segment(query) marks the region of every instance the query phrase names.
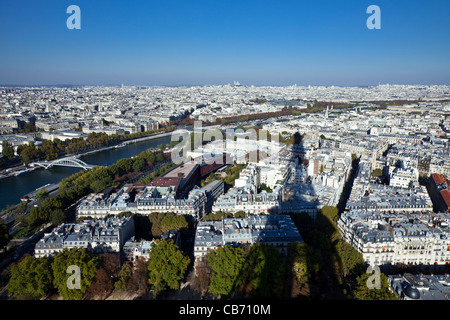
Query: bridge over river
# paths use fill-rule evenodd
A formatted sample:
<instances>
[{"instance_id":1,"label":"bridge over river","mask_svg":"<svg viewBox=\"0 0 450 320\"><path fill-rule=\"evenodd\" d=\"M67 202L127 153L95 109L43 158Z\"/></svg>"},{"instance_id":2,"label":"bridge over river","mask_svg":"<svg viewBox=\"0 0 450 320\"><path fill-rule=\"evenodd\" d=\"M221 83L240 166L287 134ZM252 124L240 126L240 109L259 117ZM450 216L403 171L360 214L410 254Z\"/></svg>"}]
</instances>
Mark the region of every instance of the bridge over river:
<instances>
[{"instance_id":1,"label":"bridge over river","mask_svg":"<svg viewBox=\"0 0 450 320\"><path fill-rule=\"evenodd\" d=\"M85 170L89 170L96 166L94 165L86 164L85 162L75 157L66 157L68 158L63 158L52 161L39 162L35 162L31 165L34 166L39 166L48 169L54 166L58 166L71 167L81 168Z\"/></svg>"}]
</instances>

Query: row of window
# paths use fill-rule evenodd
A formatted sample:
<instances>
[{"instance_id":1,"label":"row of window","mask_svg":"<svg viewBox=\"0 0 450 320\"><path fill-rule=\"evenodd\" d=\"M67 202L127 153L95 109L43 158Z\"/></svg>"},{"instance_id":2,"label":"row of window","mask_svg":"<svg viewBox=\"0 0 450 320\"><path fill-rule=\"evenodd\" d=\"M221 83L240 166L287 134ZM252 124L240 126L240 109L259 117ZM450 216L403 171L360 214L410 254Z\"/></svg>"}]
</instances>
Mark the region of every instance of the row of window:
<instances>
[{"instance_id":1,"label":"row of window","mask_svg":"<svg viewBox=\"0 0 450 320\"><path fill-rule=\"evenodd\" d=\"M54 248L60 248L63 246L59 245L48 245L48 247L49 249ZM38 245L37 248L41 248L41 245ZM42 246L42 248L47 248L47 246Z\"/></svg>"}]
</instances>

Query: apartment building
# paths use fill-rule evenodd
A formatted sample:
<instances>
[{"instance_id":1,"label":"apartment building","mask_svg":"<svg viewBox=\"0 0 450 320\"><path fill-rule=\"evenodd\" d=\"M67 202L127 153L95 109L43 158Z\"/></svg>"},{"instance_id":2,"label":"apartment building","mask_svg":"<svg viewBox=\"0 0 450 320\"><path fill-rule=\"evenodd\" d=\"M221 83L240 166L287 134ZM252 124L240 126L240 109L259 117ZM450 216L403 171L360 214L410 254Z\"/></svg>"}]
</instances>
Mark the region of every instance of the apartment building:
<instances>
[{"instance_id":1,"label":"apartment building","mask_svg":"<svg viewBox=\"0 0 450 320\"><path fill-rule=\"evenodd\" d=\"M405 212L401 213L385 212L370 212L363 210L351 210L343 213L338 221L338 227L344 240L351 244L354 248L362 254L365 261L370 265L403 264L417 265L444 266L450 264L450 215L446 213Z\"/></svg>"},{"instance_id":2,"label":"apartment building","mask_svg":"<svg viewBox=\"0 0 450 320\"><path fill-rule=\"evenodd\" d=\"M208 213L212 204L223 192L224 186L222 181L214 181L201 188L195 188L191 190L186 198L179 198L174 190L173 186L169 186L127 185L116 191L109 189L97 194L91 194L84 198L77 207L77 217L87 217L100 218L109 215L117 215L123 212L128 212L142 214L150 214L153 212L170 212L177 214L189 215L197 219Z\"/></svg>"},{"instance_id":3,"label":"apartment building","mask_svg":"<svg viewBox=\"0 0 450 320\"><path fill-rule=\"evenodd\" d=\"M292 242L304 242L291 218L287 215L265 216L255 216L251 215L246 218L227 218L220 221L210 221L200 222L197 227L194 245L194 257L197 258L204 256L211 250L227 245L232 246L250 246L257 243L264 243L273 246L279 250L280 254L285 255L289 254L289 247Z\"/></svg>"},{"instance_id":4,"label":"apartment building","mask_svg":"<svg viewBox=\"0 0 450 320\"><path fill-rule=\"evenodd\" d=\"M35 245L34 254L36 258L47 256L53 256L65 249L78 248L84 248L96 254L107 253L115 253L119 254L125 242L135 234L134 221L132 217L112 217L114 218L98 219L99 220L88 219L84 220L80 223L76 223L62 224L56 228L50 233L44 235Z\"/></svg>"}]
</instances>

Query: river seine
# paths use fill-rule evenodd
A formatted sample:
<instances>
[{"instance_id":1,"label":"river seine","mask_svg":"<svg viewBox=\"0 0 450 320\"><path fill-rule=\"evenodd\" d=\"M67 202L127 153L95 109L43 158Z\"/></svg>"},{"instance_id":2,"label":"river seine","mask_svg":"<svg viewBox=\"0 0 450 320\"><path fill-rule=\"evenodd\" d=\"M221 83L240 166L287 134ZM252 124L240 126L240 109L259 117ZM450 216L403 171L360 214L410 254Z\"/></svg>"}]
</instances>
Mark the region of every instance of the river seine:
<instances>
[{"instance_id":1,"label":"river seine","mask_svg":"<svg viewBox=\"0 0 450 320\"><path fill-rule=\"evenodd\" d=\"M11 204L18 204L23 196L34 190L47 184L53 184L58 183L65 178L81 170L77 168L55 166L47 170L43 169L39 169L22 175L6 178L0 180L0 210ZM165 145L170 143L171 135L138 142L133 142L123 147L99 152L81 156L80 159L86 163L93 165L106 166L114 164L118 160L124 158L129 158L136 155L149 148L155 148L161 144Z\"/></svg>"}]
</instances>

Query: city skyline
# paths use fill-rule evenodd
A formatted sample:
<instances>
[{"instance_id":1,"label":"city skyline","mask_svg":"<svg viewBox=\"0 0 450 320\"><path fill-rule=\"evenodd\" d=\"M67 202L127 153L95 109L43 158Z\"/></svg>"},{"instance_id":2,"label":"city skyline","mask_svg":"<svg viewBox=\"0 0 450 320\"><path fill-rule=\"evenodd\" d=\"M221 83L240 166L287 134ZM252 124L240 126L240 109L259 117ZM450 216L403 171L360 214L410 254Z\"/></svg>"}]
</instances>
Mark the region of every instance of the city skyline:
<instances>
[{"instance_id":1,"label":"city skyline","mask_svg":"<svg viewBox=\"0 0 450 320\"><path fill-rule=\"evenodd\" d=\"M276 2L272 1L229 1L225 3L198 1L186 3L179 1L166 1L162 3L151 1L136 1L125 5L124 1L95 2L81 1L49 1L44 4L27 1L5 3L0 14L0 35L6 44L0 55L3 63L0 67L0 84L21 86L34 85L145 85L150 86L221 85L238 81L244 85L267 86L307 85L364 86L382 84L441 85L450 84L450 63L446 56L450 46L445 40L450 26L445 14L450 8L450 3L436 0L431 2L411 1L356 1L336 2L323 0L312 3L293 1ZM66 25L68 7L73 4L81 7L81 30L69 30ZM381 30L369 30L365 21L371 16L365 12L373 3L381 8Z\"/></svg>"},{"instance_id":2,"label":"city skyline","mask_svg":"<svg viewBox=\"0 0 450 320\"><path fill-rule=\"evenodd\" d=\"M301 301L419 300L450 300L450 77L448 0L315 0L193 0L109 0L3 1L0 11L0 161L0 300L147 300L166 315L252 315L305 314ZM170 307L159 304L170 300Z\"/></svg>"}]
</instances>

